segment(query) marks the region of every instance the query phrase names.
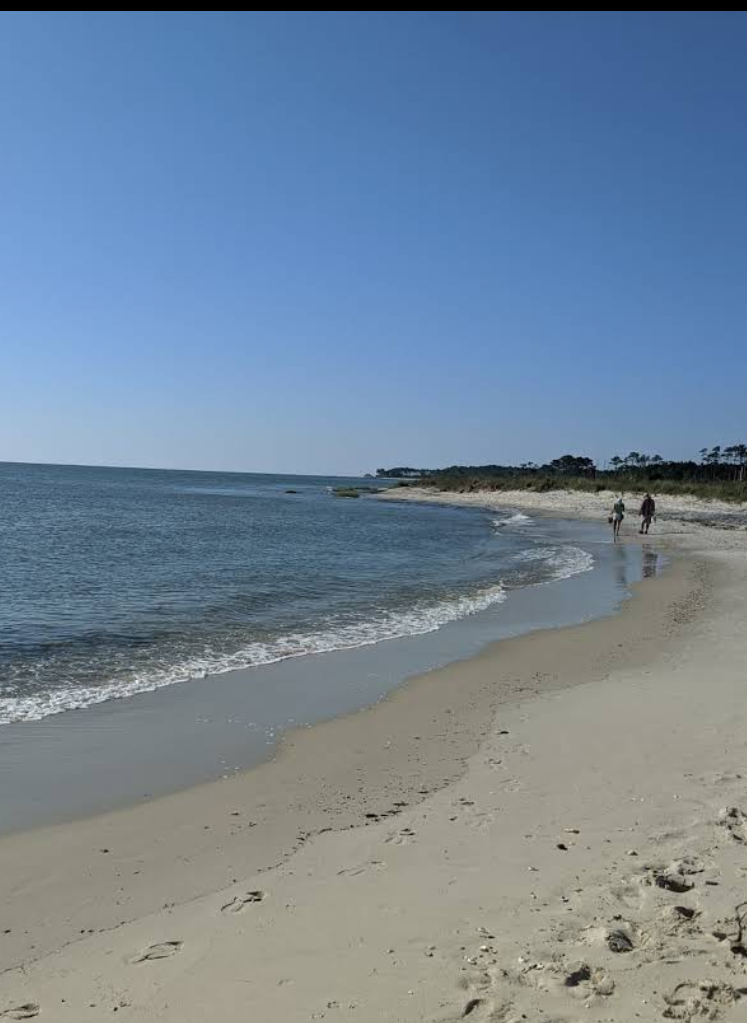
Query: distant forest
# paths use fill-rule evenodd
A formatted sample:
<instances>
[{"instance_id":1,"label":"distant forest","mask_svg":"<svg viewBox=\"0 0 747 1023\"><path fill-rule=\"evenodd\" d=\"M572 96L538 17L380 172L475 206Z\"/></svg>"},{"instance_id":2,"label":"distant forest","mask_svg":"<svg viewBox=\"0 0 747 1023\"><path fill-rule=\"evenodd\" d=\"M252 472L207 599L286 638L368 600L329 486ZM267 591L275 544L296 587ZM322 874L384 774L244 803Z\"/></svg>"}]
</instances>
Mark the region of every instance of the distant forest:
<instances>
[{"instance_id":1,"label":"distant forest","mask_svg":"<svg viewBox=\"0 0 747 1023\"><path fill-rule=\"evenodd\" d=\"M614 456L603 469L587 456L567 454L542 465L526 462L519 465L456 465L438 469L399 467L377 470L377 478L397 478L403 482L417 480L422 484L449 490L509 489L513 487L523 489L548 490L566 487L588 490L631 490L650 489L673 493L691 492L703 496L742 501L747 499L747 443L700 449L699 460L678 461L634 451L625 456Z\"/></svg>"}]
</instances>

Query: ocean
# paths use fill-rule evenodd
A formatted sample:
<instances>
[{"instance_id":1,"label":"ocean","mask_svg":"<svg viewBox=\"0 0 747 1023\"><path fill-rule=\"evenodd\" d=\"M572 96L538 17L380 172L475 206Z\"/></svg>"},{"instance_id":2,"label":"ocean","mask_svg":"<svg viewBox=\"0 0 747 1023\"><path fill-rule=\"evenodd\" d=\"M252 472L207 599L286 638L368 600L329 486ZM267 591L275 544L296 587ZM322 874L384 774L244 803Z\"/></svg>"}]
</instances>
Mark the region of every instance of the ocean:
<instances>
[{"instance_id":1,"label":"ocean","mask_svg":"<svg viewBox=\"0 0 747 1023\"><path fill-rule=\"evenodd\" d=\"M30 722L198 679L207 687L221 673L429 633L504 603L513 591L591 571L595 563L593 548L557 537L525 515L334 496L333 487L371 482L336 478L1 463L0 468L0 725Z\"/></svg>"}]
</instances>

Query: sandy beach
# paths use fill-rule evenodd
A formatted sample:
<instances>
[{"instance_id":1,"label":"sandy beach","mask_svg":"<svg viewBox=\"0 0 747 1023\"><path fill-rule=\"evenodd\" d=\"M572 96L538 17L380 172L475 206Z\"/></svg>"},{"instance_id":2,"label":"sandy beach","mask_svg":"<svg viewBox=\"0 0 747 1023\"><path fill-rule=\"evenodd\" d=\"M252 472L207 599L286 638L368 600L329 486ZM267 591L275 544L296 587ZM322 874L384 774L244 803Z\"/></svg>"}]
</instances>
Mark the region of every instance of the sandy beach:
<instances>
[{"instance_id":1,"label":"sandy beach","mask_svg":"<svg viewBox=\"0 0 747 1023\"><path fill-rule=\"evenodd\" d=\"M124 1019L177 1022L313 1019L375 1021L592 1021L742 1019L747 1009L747 942L743 937L747 835L746 759L747 567L744 531L712 528L688 517L688 508L660 504L662 516L651 542L667 552L671 564L662 576L642 582L617 616L504 641L475 657L412 680L373 708L288 735L275 759L242 775L99 817L0 839L0 1019L104 1020L122 1012ZM556 494L536 498L535 510L601 515L608 505ZM501 494L500 504L527 508L527 496ZM494 495L458 495L456 501L500 503ZM626 522L629 542L639 542L630 518Z\"/></svg>"},{"instance_id":2,"label":"sandy beach","mask_svg":"<svg viewBox=\"0 0 747 1023\"><path fill-rule=\"evenodd\" d=\"M604 521L621 491L604 490L596 493L561 489L542 492L527 489L463 492L442 492L430 487L407 486L394 488L381 494L381 500L411 501L469 507L496 508L513 508L552 515L564 515ZM653 532L651 537L692 532L692 524L730 528L744 528L747 524L747 505L683 495L655 494L657 512L664 528ZM625 533L634 534L639 523L638 511L645 492L623 493L627 513Z\"/></svg>"}]
</instances>

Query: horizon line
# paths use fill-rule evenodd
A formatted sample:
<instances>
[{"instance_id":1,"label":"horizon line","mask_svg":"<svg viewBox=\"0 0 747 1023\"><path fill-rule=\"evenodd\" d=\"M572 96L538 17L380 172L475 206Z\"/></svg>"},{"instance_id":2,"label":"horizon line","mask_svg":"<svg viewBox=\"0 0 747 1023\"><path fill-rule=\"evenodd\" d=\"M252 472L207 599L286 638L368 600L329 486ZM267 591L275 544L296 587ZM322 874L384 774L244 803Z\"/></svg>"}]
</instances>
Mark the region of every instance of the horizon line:
<instances>
[{"instance_id":1,"label":"horizon line","mask_svg":"<svg viewBox=\"0 0 747 1023\"><path fill-rule=\"evenodd\" d=\"M349 479L359 479L365 478L365 472L353 473L331 472L327 473L255 470L189 468L176 467L118 464L34 461L6 459L0 459L0 465L63 468L119 469L125 470L159 472L218 473L223 474L246 475L266 475L302 477L315 477Z\"/></svg>"}]
</instances>

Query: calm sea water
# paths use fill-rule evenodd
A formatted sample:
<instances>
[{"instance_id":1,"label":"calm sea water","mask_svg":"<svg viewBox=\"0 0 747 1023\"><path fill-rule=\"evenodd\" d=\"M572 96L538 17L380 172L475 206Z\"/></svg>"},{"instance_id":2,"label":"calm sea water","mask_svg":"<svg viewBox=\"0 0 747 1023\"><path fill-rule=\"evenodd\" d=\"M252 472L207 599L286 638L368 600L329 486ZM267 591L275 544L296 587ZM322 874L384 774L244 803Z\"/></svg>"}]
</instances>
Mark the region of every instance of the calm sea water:
<instances>
[{"instance_id":1,"label":"calm sea water","mask_svg":"<svg viewBox=\"0 0 747 1023\"><path fill-rule=\"evenodd\" d=\"M229 670L428 632L502 602L510 590L587 571L594 565L592 555L571 543L553 542L524 515L334 497L330 488L350 481L329 478L6 464L0 464L0 723L38 720L49 715Z\"/></svg>"}]
</instances>

